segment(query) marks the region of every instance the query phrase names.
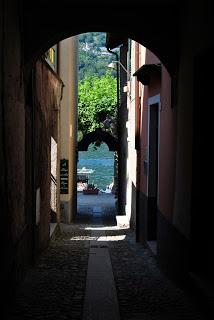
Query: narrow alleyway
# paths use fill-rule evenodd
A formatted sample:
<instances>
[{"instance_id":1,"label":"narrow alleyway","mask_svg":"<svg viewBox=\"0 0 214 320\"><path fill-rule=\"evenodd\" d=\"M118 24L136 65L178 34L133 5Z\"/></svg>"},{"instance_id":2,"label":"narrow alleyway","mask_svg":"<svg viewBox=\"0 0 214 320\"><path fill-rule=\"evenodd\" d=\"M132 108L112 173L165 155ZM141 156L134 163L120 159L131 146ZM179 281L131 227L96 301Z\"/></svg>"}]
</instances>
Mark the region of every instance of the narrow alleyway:
<instances>
[{"instance_id":1,"label":"narrow alleyway","mask_svg":"<svg viewBox=\"0 0 214 320\"><path fill-rule=\"evenodd\" d=\"M29 272L18 293L15 304L11 309L7 319L12 320L24 320L28 319L35 320L69 320L106 320L163 320L192 320L207 319L197 305L184 291L177 287L162 274L156 265L156 261L149 250L141 245L135 243L135 235L133 231L125 227L119 227L116 222L114 207L105 209L101 206L85 206L80 207L76 222L70 225L66 224L60 224L61 231L54 236L48 249L43 253L36 266Z\"/></svg>"}]
</instances>

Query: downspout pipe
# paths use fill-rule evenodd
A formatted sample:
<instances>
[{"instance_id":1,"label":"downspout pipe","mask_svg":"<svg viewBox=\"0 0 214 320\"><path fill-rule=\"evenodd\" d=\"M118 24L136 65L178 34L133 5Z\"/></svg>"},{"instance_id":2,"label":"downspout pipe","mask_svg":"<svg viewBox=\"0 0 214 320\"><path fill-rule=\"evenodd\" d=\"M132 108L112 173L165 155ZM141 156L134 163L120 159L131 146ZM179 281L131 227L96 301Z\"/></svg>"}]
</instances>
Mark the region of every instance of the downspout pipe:
<instances>
[{"instance_id":1,"label":"downspout pipe","mask_svg":"<svg viewBox=\"0 0 214 320\"><path fill-rule=\"evenodd\" d=\"M119 81L119 65L117 62L116 66L117 78L117 113L118 111L117 115L119 116L119 108L120 102L120 98L119 94L120 96ZM113 51L108 48L107 49L109 53L110 51L110 53L115 55L116 57L116 61L119 61L119 54ZM119 135L119 130L118 133Z\"/></svg>"},{"instance_id":2,"label":"downspout pipe","mask_svg":"<svg viewBox=\"0 0 214 320\"><path fill-rule=\"evenodd\" d=\"M117 82L117 137L118 143L120 140L120 118L119 114L120 100L120 91L119 72L119 63L116 64ZM118 148L118 160L117 179L117 194L118 202L117 209L119 215L120 213L120 177L120 148ZM107 48L108 52L115 55L117 61L119 62L119 54Z\"/></svg>"},{"instance_id":3,"label":"downspout pipe","mask_svg":"<svg viewBox=\"0 0 214 320\"><path fill-rule=\"evenodd\" d=\"M139 94L139 81L135 81L135 125L136 123L135 130L135 146L137 157L136 178L136 242L140 242L140 216L139 218L140 210L140 192L141 172L141 146L140 148L141 141L140 137L141 131L140 133L141 121L141 102ZM140 65L139 61L140 47L139 43L135 42L135 69L138 70Z\"/></svg>"},{"instance_id":4,"label":"downspout pipe","mask_svg":"<svg viewBox=\"0 0 214 320\"><path fill-rule=\"evenodd\" d=\"M32 126L31 133L31 138L32 144L31 148L32 164L31 171L32 169L32 234L32 255L33 263L37 262L36 261L36 229L35 231L36 225L36 217L35 219L36 213L36 203L35 182L35 109L36 105L35 101L36 97L35 98L36 86L36 65L32 65L31 76L31 82L32 88L31 86L32 94L32 105L31 122Z\"/></svg>"}]
</instances>

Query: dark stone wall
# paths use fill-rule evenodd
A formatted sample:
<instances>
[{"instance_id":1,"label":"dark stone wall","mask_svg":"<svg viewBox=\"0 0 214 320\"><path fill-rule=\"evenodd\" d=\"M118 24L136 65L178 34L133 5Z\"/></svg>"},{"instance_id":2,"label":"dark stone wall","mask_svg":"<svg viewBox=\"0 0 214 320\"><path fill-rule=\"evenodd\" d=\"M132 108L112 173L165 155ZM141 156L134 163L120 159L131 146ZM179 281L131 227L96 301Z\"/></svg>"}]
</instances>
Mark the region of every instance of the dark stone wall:
<instances>
[{"instance_id":1,"label":"dark stone wall","mask_svg":"<svg viewBox=\"0 0 214 320\"><path fill-rule=\"evenodd\" d=\"M35 71L35 80L34 84L35 106L34 104L35 112L34 137L34 159L35 193L38 188L40 189L40 217L38 222L35 227L35 244L36 246L35 251L39 253L42 250L49 244L49 227L51 210L50 205L50 190L51 168L51 135L57 142L58 138L58 113L59 103L61 99L62 87L62 82L43 59L36 62Z\"/></svg>"},{"instance_id":2,"label":"dark stone wall","mask_svg":"<svg viewBox=\"0 0 214 320\"><path fill-rule=\"evenodd\" d=\"M41 84L41 90L36 92L38 99L36 114L37 120L37 140L37 149L34 150L33 129L33 114L32 83L30 75L27 83L24 78L24 69L23 34L20 1L0 1L0 127L0 207L2 252L1 253L1 296L6 307L17 287L34 261L36 249L42 250L47 246L49 238L49 210L50 197L49 193L50 165L50 138L51 134L57 141L58 127L57 129L58 103L61 99L62 83L54 73L43 63L37 65L37 74L41 75L37 79ZM37 179L37 184L42 184L41 218L42 223L37 231L35 227L35 200L33 172L35 168ZM36 151L38 162L33 159L34 151Z\"/></svg>"},{"instance_id":3,"label":"dark stone wall","mask_svg":"<svg viewBox=\"0 0 214 320\"><path fill-rule=\"evenodd\" d=\"M190 262L190 241L169 222L158 209L157 216L157 259L158 263L161 268L170 278L178 283L182 286L185 286L189 280Z\"/></svg>"},{"instance_id":4,"label":"dark stone wall","mask_svg":"<svg viewBox=\"0 0 214 320\"><path fill-rule=\"evenodd\" d=\"M26 222L28 231L27 236L27 241L29 248L25 253L28 257L29 262L28 265L33 262L34 256L34 204L33 181L33 160L32 162L33 154L33 145L32 140L33 142L32 129L33 125L32 112L32 106L28 106L30 105L26 103L25 108L25 191L26 189L25 196L25 202Z\"/></svg>"},{"instance_id":5,"label":"dark stone wall","mask_svg":"<svg viewBox=\"0 0 214 320\"><path fill-rule=\"evenodd\" d=\"M1 265L1 288L5 297L12 292L12 288L17 284L22 277L27 267L28 261L28 232L25 205L25 106L24 91L23 68L22 29L19 1L9 1L0 1L0 72L0 88L1 92L0 105L0 159L1 163L0 170L0 190L1 194L0 203L1 231L1 243L3 247L1 258L3 262Z\"/></svg>"},{"instance_id":6,"label":"dark stone wall","mask_svg":"<svg viewBox=\"0 0 214 320\"><path fill-rule=\"evenodd\" d=\"M25 170L24 166L25 156L25 118L24 95L24 87L22 61L21 34L20 25L19 8L13 5L13 1L8 1L5 5L5 31L4 29L5 36L4 41L5 45L4 50L4 89L4 128L6 167L7 198L9 205L8 210L8 214L10 218L11 226L11 235L13 244L17 243L26 227L25 210L24 206L25 200Z\"/></svg>"},{"instance_id":7,"label":"dark stone wall","mask_svg":"<svg viewBox=\"0 0 214 320\"><path fill-rule=\"evenodd\" d=\"M212 63L211 63L214 51L214 46L202 51L195 57L194 64L194 100L193 121L194 138L193 143L193 154L192 165L193 169L192 186L191 230L192 265L192 271L203 276L205 279L212 278L212 282L214 283L214 276L213 272L214 268L213 250L214 236L214 204L213 200L214 192L214 186L213 182L214 178L214 165L213 139L214 135L213 124L213 117L211 116L211 110L213 107L212 97L213 83L212 78L214 67ZM204 68L204 62L208 60L209 68ZM200 259L198 259L198 254L200 251Z\"/></svg>"}]
</instances>

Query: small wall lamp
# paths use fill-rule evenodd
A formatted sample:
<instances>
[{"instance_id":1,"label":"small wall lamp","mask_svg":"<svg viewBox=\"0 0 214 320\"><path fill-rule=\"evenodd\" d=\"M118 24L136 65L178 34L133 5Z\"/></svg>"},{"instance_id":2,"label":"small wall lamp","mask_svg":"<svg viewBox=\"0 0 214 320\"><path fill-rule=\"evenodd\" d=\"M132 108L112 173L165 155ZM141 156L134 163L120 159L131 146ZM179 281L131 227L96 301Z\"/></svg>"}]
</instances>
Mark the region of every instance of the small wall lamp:
<instances>
[{"instance_id":1,"label":"small wall lamp","mask_svg":"<svg viewBox=\"0 0 214 320\"><path fill-rule=\"evenodd\" d=\"M113 61L107 66L110 68L116 69L116 64L118 63L128 75L129 73L127 69L126 69L120 61Z\"/></svg>"},{"instance_id":2,"label":"small wall lamp","mask_svg":"<svg viewBox=\"0 0 214 320\"><path fill-rule=\"evenodd\" d=\"M108 67L113 69L117 69L117 62L129 76L130 81L129 79L130 83L131 81L131 75L129 71L128 73L128 71L123 65L120 61L112 61L108 66ZM126 92L130 98L131 96L130 90L131 86L130 84L129 89L127 85L123 87L123 91L124 93Z\"/></svg>"}]
</instances>

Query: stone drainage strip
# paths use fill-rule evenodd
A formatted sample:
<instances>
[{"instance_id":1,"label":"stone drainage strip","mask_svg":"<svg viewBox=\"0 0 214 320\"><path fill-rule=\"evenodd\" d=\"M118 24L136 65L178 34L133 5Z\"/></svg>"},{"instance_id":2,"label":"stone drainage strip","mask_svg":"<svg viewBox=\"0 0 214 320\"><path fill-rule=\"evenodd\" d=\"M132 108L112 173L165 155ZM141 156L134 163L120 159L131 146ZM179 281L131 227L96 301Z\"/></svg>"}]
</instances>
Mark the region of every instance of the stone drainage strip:
<instances>
[{"instance_id":1,"label":"stone drainage strip","mask_svg":"<svg viewBox=\"0 0 214 320\"><path fill-rule=\"evenodd\" d=\"M85 297L83 311L83 320L118 320L120 319L118 302L114 279L110 257L108 247L106 241L100 241L92 240L90 242L90 246L86 286ZM104 230L99 230L99 227L104 227L102 223L102 207L93 207L93 214L94 222L99 223L97 226L96 224L97 230L92 230L92 239L107 239L106 235Z\"/></svg>"}]
</instances>

